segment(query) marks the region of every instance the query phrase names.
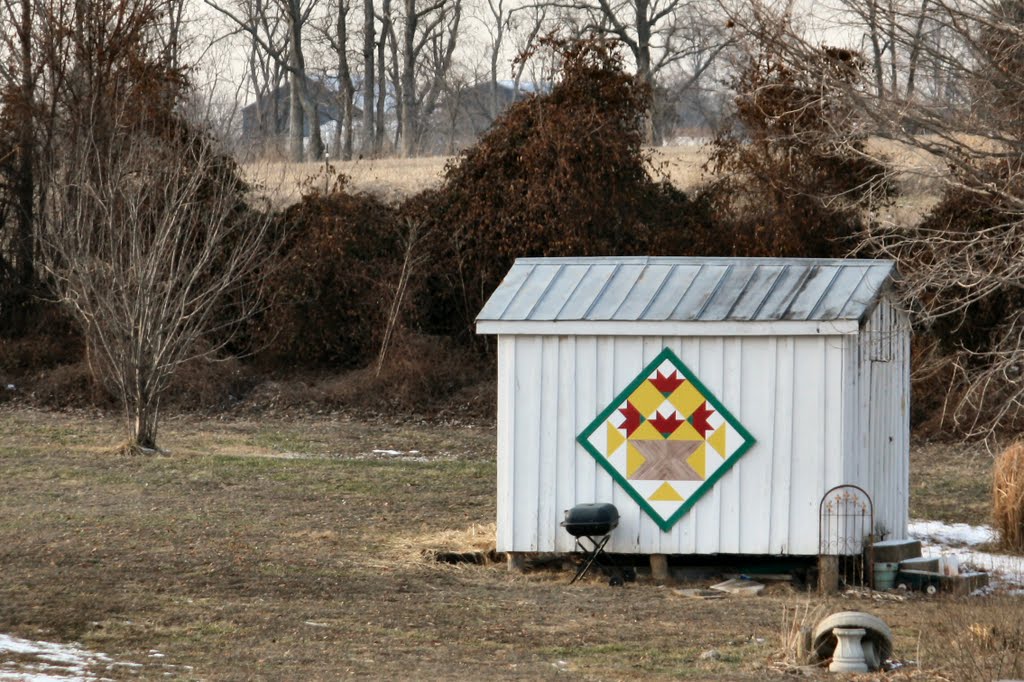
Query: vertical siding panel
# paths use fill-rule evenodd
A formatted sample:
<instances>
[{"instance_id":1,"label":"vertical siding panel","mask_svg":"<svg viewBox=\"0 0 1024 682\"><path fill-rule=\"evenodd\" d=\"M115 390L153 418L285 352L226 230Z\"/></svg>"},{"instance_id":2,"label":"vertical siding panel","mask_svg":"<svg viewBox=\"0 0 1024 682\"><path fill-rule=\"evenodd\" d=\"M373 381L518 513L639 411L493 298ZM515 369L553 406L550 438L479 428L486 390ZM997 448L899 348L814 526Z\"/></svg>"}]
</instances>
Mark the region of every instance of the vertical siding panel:
<instances>
[{"instance_id":1,"label":"vertical siding panel","mask_svg":"<svg viewBox=\"0 0 1024 682\"><path fill-rule=\"evenodd\" d=\"M719 485L724 483L723 494L723 515L719 521L721 533L724 541L722 551L728 553L741 553L741 538L742 528L748 519L743 517L744 508L742 492L742 481L746 476L742 462L728 471L720 480ZM743 378L743 367L746 363L742 355L742 346L739 338L734 337L721 340L723 347L722 388L716 393L723 405L736 409L740 406L744 389Z\"/></svg>"},{"instance_id":2,"label":"vertical siding panel","mask_svg":"<svg viewBox=\"0 0 1024 682\"><path fill-rule=\"evenodd\" d=\"M861 474L860 478L862 487L871 495L876 508L879 493L875 472L876 468L871 448L871 407L872 381L871 370L872 326L870 319L863 329L862 327L858 349L858 399L857 408L858 416L857 449L854 454L858 459Z\"/></svg>"},{"instance_id":3,"label":"vertical siding panel","mask_svg":"<svg viewBox=\"0 0 1024 682\"><path fill-rule=\"evenodd\" d=\"M897 538L905 538L907 533L907 527L909 520L909 464L910 430L909 414L911 393L910 374L910 334L908 321L900 319L900 332L901 340L900 347L902 355L899 368L900 394L900 425L901 443L898 453L902 466L902 488L900 497L898 501L900 512L898 516L898 525L895 531Z\"/></svg>"},{"instance_id":4,"label":"vertical siding panel","mask_svg":"<svg viewBox=\"0 0 1024 682\"><path fill-rule=\"evenodd\" d=\"M578 337L575 343L576 352L575 383L574 401L576 406L575 414L574 437L585 429L598 413L600 409L597 392L597 373L598 365L597 342L595 337ZM575 475L574 482L573 504L593 502L596 485L597 462L577 443L574 448Z\"/></svg>"},{"instance_id":5,"label":"vertical siding panel","mask_svg":"<svg viewBox=\"0 0 1024 682\"><path fill-rule=\"evenodd\" d=\"M620 516L619 526L613 535L610 545L612 551L622 553L639 553L639 538L641 515L645 516L639 506L622 486L618 485L606 472L602 472L604 477L609 481L612 496L600 498L599 501L611 501L618 509ZM615 339L614 367L612 372L613 380L613 391L604 405L611 401L618 393L627 387L644 367L643 349L644 345L642 337L620 337Z\"/></svg>"},{"instance_id":6,"label":"vertical siding panel","mask_svg":"<svg viewBox=\"0 0 1024 682\"><path fill-rule=\"evenodd\" d=\"M748 337L739 339L738 355L742 358L738 373L740 380L740 394L733 403L723 401L723 405L748 429L757 442L733 467L739 472L740 512L737 516L739 523L739 545L744 553L770 554L771 514L766 512L776 495L773 483L773 464L770 446L774 437L774 411L765 408L772 405L773 381L774 339L766 337ZM767 496L770 505L759 504Z\"/></svg>"},{"instance_id":7,"label":"vertical siding panel","mask_svg":"<svg viewBox=\"0 0 1024 682\"><path fill-rule=\"evenodd\" d=\"M513 477L515 506L513 527L514 551L536 551L538 547L536 533L538 525L539 499L538 494L539 448L541 436L541 401L542 345L540 337L522 337L517 341L515 362L518 376L515 405L516 423Z\"/></svg>"},{"instance_id":8,"label":"vertical siding panel","mask_svg":"<svg viewBox=\"0 0 1024 682\"><path fill-rule=\"evenodd\" d=\"M823 337L822 342L824 403L825 407L824 422L824 443L823 462L825 467L822 493L833 486L853 482L847 477L844 447L843 395L845 382L844 369L843 339L839 337Z\"/></svg>"},{"instance_id":9,"label":"vertical siding panel","mask_svg":"<svg viewBox=\"0 0 1024 682\"><path fill-rule=\"evenodd\" d=\"M597 382L596 401L590 415L590 421L615 398L616 392L615 380L616 364L616 338L600 337L597 340ZM603 468L598 468L595 475L594 488L586 502L603 502L610 501L614 503L614 488L617 487L609 474ZM615 533L613 537L613 542L620 533Z\"/></svg>"},{"instance_id":10,"label":"vertical siding panel","mask_svg":"<svg viewBox=\"0 0 1024 682\"><path fill-rule=\"evenodd\" d=\"M794 356L793 445L792 449L791 494L789 504L790 551L796 554L817 554L818 514L818 503L824 491L824 396L822 386L824 361L822 338L800 337L794 339Z\"/></svg>"},{"instance_id":11,"label":"vertical siding panel","mask_svg":"<svg viewBox=\"0 0 1024 682\"><path fill-rule=\"evenodd\" d=\"M514 485L514 453L515 401L517 377L515 362L515 349L517 337L504 335L498 337L497 446L497 536L496 541L497 551L505 552L514 550L513 539L515 502L513 497Z\"/></svg>"},{"instance_id":12,"label":"vertical siding panel","mask_svg":"<svg viewBox=\"0 0 1024 682\"><path fill-rule=\"evenodd\" d=\"M844 480L852 482L862 486L859 468L859 459L856 455L856 435L858 427L857 400L857 386L858 378L856 358L857 354L856 346L858 335L847 335L842 338L843 370L842 400L843 420L843 470Z\"/></svg>"},{"instance_id":13,"label":"vertical siding panel","mask_svg":"<svg viewBox=\"0 0 1024 682\"><path fill-rule=\"evenodd\" d=\"M680 540L684 552L702 554L716 553L721 551L719 530L722 480L700 499L680 521L682 526ZM723 369L723 350L721 338L697 337L683 339L682 348L687 357L680 356L684 362L703 384L711 391L721 398Z\"/></svg>"},{"instance_id":14,"label":"vertical siding panel","mask_svg":"<svg viewBox=\"0 0 1024 682\"><path fill-rule=\"evenodd\" d=\"M555 551L572 551L574 543L571 536L558 525L564 519L564 511L575 505L575 471L578 461L582 456L592 460L577 444L575 439L578 432L575 428L577 419L577 408L575 391L576 377L576 337L558 337L558 359L557 432L556 463L555 538Z\"/></svg>"},{"instance_id":15,"label":"vertical siding panel","mask_svg":"<svg viewBox=\"0 0 1024 682\"><path fill-rule=\"evenodd\" d=\"M556 476L559 445L557 438L559 417L558 392L558 384L561 374L559 364L558 337L544 335L541 339L541 371L538 380L541 385L540 406L540 437L537 445L538 453L538 515L536 532L539 551L555 551L555 529L559 528L556 509Z\"/></svg>"},{"instance_id":16,"label":"vertical siding panel","mask_svg":"<svg viewBox=\"0 0 1024 682\"><path fill-rule=\"evenodd\" d=\"M773 394L769 396L774 426L771 441L765 441L764 446L769 448L773 463L772 497L768 506L770 519L770 544L772 553L786 554L790 551L791 541L789 522L789 502L791 491L794 413L794 341L792 337L781 337L775 343Z\"/></svg>"}]
</instances>

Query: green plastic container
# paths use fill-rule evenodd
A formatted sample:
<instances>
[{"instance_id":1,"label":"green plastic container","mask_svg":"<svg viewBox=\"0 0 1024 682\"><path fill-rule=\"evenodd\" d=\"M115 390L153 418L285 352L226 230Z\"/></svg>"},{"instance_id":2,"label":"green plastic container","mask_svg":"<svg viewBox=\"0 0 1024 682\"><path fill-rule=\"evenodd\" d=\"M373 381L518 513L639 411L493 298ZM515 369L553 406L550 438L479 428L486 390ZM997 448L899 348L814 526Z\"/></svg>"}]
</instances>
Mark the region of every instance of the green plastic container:
<instances>
[{"instance_id":1,"label":"green plastic container","mask_svg":"<svg viewBox=\"0 0 1024 682\"><path fill-rule=\"evenodd\" d=\"M895 562L875 562L873 566L874 589L880 591L890 590L894 588L895 581L899 568L899 563Z\"/></svg>"}]
</instances>

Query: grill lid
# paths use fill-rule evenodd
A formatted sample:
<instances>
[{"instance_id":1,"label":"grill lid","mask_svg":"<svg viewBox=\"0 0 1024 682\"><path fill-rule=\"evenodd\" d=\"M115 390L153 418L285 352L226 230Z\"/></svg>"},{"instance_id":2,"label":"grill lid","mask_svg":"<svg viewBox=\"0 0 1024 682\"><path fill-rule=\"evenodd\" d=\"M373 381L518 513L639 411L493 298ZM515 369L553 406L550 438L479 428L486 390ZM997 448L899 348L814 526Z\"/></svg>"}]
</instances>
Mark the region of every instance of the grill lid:
<instances>
[{"instance_id":1,"label":"grill lid","mask_svg":"<svg viewBox=\"0 0 1024 682\"><path fill-rule=\"evenodd\" d=\"M564 512L564 521L560 524L573 536L587 535L601 535L606 534L618 525L619 515L616 507L609 503L585 503L576 505Z\"/></svg>"}]
</instances>

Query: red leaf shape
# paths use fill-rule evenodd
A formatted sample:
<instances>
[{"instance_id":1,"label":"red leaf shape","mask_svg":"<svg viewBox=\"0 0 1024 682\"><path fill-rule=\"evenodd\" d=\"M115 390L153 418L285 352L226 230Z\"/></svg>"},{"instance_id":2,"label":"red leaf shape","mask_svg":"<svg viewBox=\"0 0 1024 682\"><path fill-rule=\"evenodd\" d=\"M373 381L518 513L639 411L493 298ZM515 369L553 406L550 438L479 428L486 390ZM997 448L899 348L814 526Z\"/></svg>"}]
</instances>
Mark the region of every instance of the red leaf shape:
<instances>
[{"instance_id":1,"label":"red leaf shape","mask_svg":"<svg viewBox=\"0 0 1024 682\"><path fill-rule=\"evenodd\" d=\"M674 411L668 416L662 416L659 411L654 419L649 420L659 433L666 437L675 431L684 421L678 418Z\"/></svg>"},{"instance_id":2,"label":"red leaf shape","mask_svg":"<svg viewBox=\"0 0 1024 682\"><path fill-rule=\"evenodd\" d=\"M654 379L649 379L650 383L655 386L656 389L663 394L671 394L686 380L678 376L677 372L673 370L670 374L663 376L659 370Z\"/></svg>"},{"instance_id":3,"label":"red leaf shape","mask_svg":"<svg viewBox=\"0 0 1024 682\"><path fill-rule=\"evenodd\" d=\"M694 429L700 433L702 437L706 438L707 434L712 428L708 423L708 419L715 411L707 406L707 402L703 402L694 412L691 417L691 422Z\"/></svg>"},{"instance_id":4,"label":"red leaf shape","mask_svg":"<svg viewBox=\"0 0 1024 682\"><path fill-rule=\"evenodd\" d=\"M627 401L627 406L618 410L625 417L625 421L618 428L624 428L627 433L627 437L631 435L642 424L644 420L643 416L631 403Z\"/></svg>"}]
</instances>

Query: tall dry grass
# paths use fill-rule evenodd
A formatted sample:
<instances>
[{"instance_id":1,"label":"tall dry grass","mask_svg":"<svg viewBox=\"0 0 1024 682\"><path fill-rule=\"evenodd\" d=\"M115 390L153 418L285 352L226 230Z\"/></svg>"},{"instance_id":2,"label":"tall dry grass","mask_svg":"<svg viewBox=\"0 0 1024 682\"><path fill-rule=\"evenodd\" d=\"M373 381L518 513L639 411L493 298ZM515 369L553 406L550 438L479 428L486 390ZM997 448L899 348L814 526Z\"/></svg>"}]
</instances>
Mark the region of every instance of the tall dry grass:
<instances>
[{"instance_id":1,"label":"tall dry grass","mask_svg":"<svg viewBox=\"0 0 1024 682\"><path fill-rule=\"evenodd\" d=\"M993 471L993 486L992 491L993 517L994 525L999 531L1002 544L1009 549L1019 551L1024 550L1024 442L1019 441L1010 445L997 457Z\"/></svg>"}]
</instances>

